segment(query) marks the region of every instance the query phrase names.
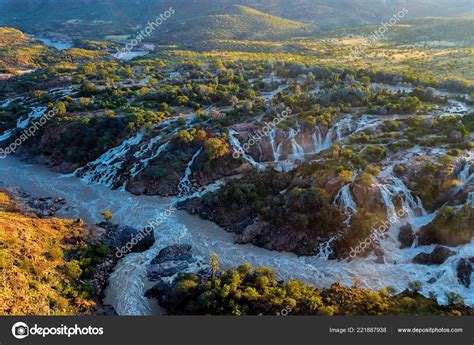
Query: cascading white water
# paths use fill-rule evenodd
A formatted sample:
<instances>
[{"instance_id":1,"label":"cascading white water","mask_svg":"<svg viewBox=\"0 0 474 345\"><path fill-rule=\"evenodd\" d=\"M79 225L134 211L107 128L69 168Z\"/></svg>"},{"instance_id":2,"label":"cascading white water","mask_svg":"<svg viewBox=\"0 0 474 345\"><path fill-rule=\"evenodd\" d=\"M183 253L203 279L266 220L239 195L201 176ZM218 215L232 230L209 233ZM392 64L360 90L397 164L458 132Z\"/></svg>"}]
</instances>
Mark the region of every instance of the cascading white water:
<instances>
[{"instance_id":1,"label":"cascading white water","mask_svg":"<svg viewBox=\"0 0 474 345\"><path fill-rule=\"evenodd\" d=\"M345 137L344 132L345 131L352 131L352 125L353 117L350 115L348 115L339 120L336 125L336 136L338 141L340 141Z\"/></svg>"},{"instance_id":2,"label":"cascading white water","mask_svg":"<svg viewBox=\"0 0 474 345\"><path fill-rule=\"evenodd\" d=\"M326 241L320 244L316 252L316 256L315 257L322 260L329 260L329 259L333 253L333 245L334 241L338 239L340 235L335 235L331 237Z\"/></svg>"},{"instance_id":3,"label":"cascading white water","mask_svg":"<svg viewBox=\"0 0 474 345\"><path fill-rule=\"evenodd\" d=\"M333 204L342 207L344 211L346 217L345 224L349 225L351 219L354 214L356 214L358 209L350 191L350 184L347 184L340 189L336 195ZM329 259L333 253L333 242L343 235L343 231L338 233L319 245L316 253L316 257L325 260L329 260Z\"/></svg>"},{"instance_id":4,"label":"cascading white water","mask_svg":"<svg viewBox=\"0 0 474 345\"><path fill-rule=\"evenodd\" d=\"M193 245L193 253L200 258L207 258L210 252L216 252L223 270L247 262L257 267L263 266L275 269L280 280L298 279L306 283L322 287L331 285L339 278L343 284L350 286L354 277L360 278L363 287L378 289L387 286L392 286L399 292L404 290L409 282L417 280L425 282L431 278L438 279L434 284L423 284L422 293L428 297L431 293L436 294L439 303L447 303L446 292L456 292L464 298L466 305L474 306L474 296L471 290L458 283L456 264L461 257L471 256L474 251L474 242L455 248L456 254L441 265L428 267L411 263L411 257L423 251L428 251L432 247L422 247L399 250L406 259L397 260L397 265L390 260L383 264L376 264L372 258L357 258L351 262L321 259L316 257L299 257L290 253L270 251L250 245L239 245L234 243L233 236L211 223L189 215L185 212L177 211L155 230L156 244L149 250L140 254L132 254L120 261L111 277L106 302L111 303L121 315L148 315L153 312L149 300L144 297L144 293L148 286L146 272L149 263L163 247L178 243L189 243ZM113 214L113 222L136 227L144 227L164 210L174 203L176 199L132 195L120 190L111 190L105 186L85 184L73 176L66 177L49 171L46 167L28 165L10 157L0 161L0 179L7 185L17 185L36 196L48 195L65 197L72 207L63 209L58 215L74 219L81 218L92 224L101 221L101 211L110 210Z\"/></svg>"},{"instance_id":5,"label":"cascading white water","mask_svg":"<svg viewBox=\"0 0 474 345\"><path fill-rule=\"evenodd\" d=\"M327 133L324 139L322 144L321 151L327 150L328 149L332 146L333 142L334 128L329 128Z\"/></svg>"},{"instance_id":6,"label":"cascading white water","mask_svg":"<svg viewBox=\"0 0 474 345\"><path fill-rule=\"evenodd\" d=\"M385 172L381 174L387 183L379 183L377 180L376 183L380 190L385 204L387 208L387 218L397 217L397 210L393 202L394 197L400 197L403 209L406 211L406 215L410 223L418 228L419 227L426 224L429 219L425 219L428 214L419 198L414 198L411 192L401 179L393 175L393 166L390 166Z\"/></svg>"},{"instance_id":7,"label":"cascading white water","mask_svg":"<svg viewBox=\"0 0 474 345\"><path fill-rule=\"evenodd\" d=\"M0 108L4 109L10 106L14 102L20 100L26 105L32 108L32 110L25 118L21 117L17 119L16 127L8 130L3 133L0 137L0 142L5 141L10 138L18 131L24 130L31 126L34 121L39 119L43 117L47 112L48 108L39 104L36 100L32 99L28 99L22 96L18 96L11 99L6 100L0 104ZM50 90L50 94L57 99L71 94L77 88L74 86L70 86L66 87Z\"/></svg>"},{"instance_id":8,"label":"cascading white water","mask_svg":"<svg viewBox=\"0 0 474 345\"><path fill-rule=\"evenodd\" d=\"M471 167L471 163L473 159L473 152L469 151L466 160L465 164L463 168L460 172L457 177L457 179L461 181L463 185L467 184L474 176L474 174L470 174Z\"/></svg>"},{"instance_id":9,"label":"cascading white water","mask_svg":"<svg viewBox=\"0 0 474 345\"><path fill-rule=\"evenodd\" d=\"M401 250L398 236L401 226L407 223L411 225L414 231L431 222L436 217L437 211L430 214L425 210L422 202L418 197L414 198L409 188L404 184L402 180L393 175L393 164L380 174L379 177L384 179L384 183L379 182L376 178L375 182L381 193L382 198L387 209L387 222L375 225L374 228L381 228L385 229L385 237L379 240L379 245L385 255L385 260L396 262L410 262L415 255L427 249L420 247L414 247L410 249ZM401 203L401 209L398 210L394 203L395 198L399 199Z\"/></svg>"},{"instance_id":10,"label":"cascading white water","mask_svg":"<svg viewBox=\"0 0 474 345\"><path fill-rule=\"evenodd\" d=\"M16 97L9 99L6 100L1 103L0 104L0 108L5 108L9 107L12 103L18 100L25 100L25 97L19 96L20 97Z\"/></svg>"},{"instance_id":11,"label":"cascading white water","mask_svg":"<svg viewBox=\"0 0 474 345\"><path fill-rule=\"evenodd\" d=\"M253 157L246 152L242 146L242 145L237 137L235 137L239 134L234 130L230 129L228 133L229 133L229 141L231 145L240 155L242 157L253 166L258 168L262 170L265 169L265 165L260 163L257 163Z\"/></svg>"},{"instance_id":12,"label":"cascading white water","mask_svg":"<svg viewBox=\"0 0 474 345\"><path fill-rule=\"evenodd\" d=\"M200 148L193 156L189 162L188 162L184 175L178 185L178 196L181 197L186 196L191 194L193 190L193 187L189 178L190 177L192 173L192 169L191 168L195 161L197 157L201 154L202 150L202 148Z\"/></svg>"},{"instance_id":13,"label":"cascading white water","mask_svg":"<svg viewBox=\"0 0 474 345\"><path fill-rule=\"evenodd\" d=\"M348 185L343 186L336 195L334 202L334 204L336 204L343 208L346 218L346 224L350 222L350 220L355 213L357 213L358 208L353 198L352 194L350 190L350 184L346 184Z\"/></svg>"},{"instance_id":14,"label":"cascading white water","mask_svg":"<svg viewBox=\"0 0 474 345\"><path fill-rule=\"evenodd\" d=\"M44 116L46 112L47 108L45 107L34 107L32 111L28 114L26 118L24 118L20 117L17 121L16 128L13 128L4 132L0 137L0 142L8 139L12 137L12 135L18 131L20 131L26 129L33 121L38 119Z\"/></svg>"},{"instance_id":15,"label":"cascading white water","mask_svg":"<svg viewBox=\"0 0 474 345\"><path fill-rule=\"evenodd\" d=\"M167 142L159 146L158 149L145 159L144 156L151 152L154 146L157 142L161 140L161 136L157 136L151 140L148 144L143 146L136 153L135 151L134 157L138 160L133 165L130 171L130 176L135 177L147 168L150 162L159 157L168 147L170 143Z\"/></svg>"},{"instance_id":16,"label":"cascading white water","mask_svg":"<svg viewBox=\"0 0 474 345\"><path fill-rule=\"evenodd\" d=\"M294 128L290 128L288 134L288 138L290 139L292 148L292 158L295 160L299 160L303 161L305 156L305 152L301 145L297 142L296 137L299 133L299 129L295 130Z\"/></svg>"},{"instance_id":17,"label":"cascading white water","mask_svg":"<svg viewBox=\"0 0 474 345\"><path fill-rule=\"evenodd\" d=\"M313 141L314 148L314 152L317 153L321 152L322 151L323 141L321 130L319 127L315 127L315 129L311 136Z\"/></svg>"},{"instance_id":18,"label":"cascading white water","mask_svg":"<svg viewBox=\"0 0 474 345\"><path fill-rule=\"evenodd\" d=\"M272 129L269 133L269 138L272 150L274 161L275 162L279 162L281 154L282 143L280 143L277 147L275 141L277 132L276 128L272 128Z\"/></svg>"},{"instance_id":19,"label":"cascading white water","mask_svg":"<svg viewBox=\"0 0 474 345\"><path fill-rule=\"evenodd\" d=\"M25 119L20 118L17 122L17 129L26 129L31 122L42 117L46 112L47 108L45 107L35 107L28 115Z\"/></svg>"},{"instance_id":20,"label":"cascading white water","mask_svg":"<svg viewBox=\"0 0 474 345\"><path fill-rule=\"evenodd\" d=\"M374 127L380 124L381 123L381 119L377 117L368 115L363 115L357 120L356 125L356 127L353 133L357 133Z\"/></svg>"},{"instance_id":21,"label":"cascading white water","mask_svg":"<svg viewBox=\"0 0 474 345\"><path fill-rule=\"evenodd\" d=\"M138 133L135 135L127 139L120 145L111 149L94 161L88 164L84 167L79 169L74 173L79 176L86 182L102 184L111 187L117 180L118 174L124 163L127 155L132 147L138 145L143 140L143 133Z\"/></svg>"},{"instance_id":22,"label":"cascading white water","mask_svg":"<svg viewBox=\"0 0 474 345\"><path fill-rule=\"evenodd\" d=\"M333 142L334 128L329 128L324 137L323 139L322 129L318 126L316 126L311 136L313 143L313 148L314 146L313 152L310 153L313 154L317 154L330 148L333 144Z\"/></svg>"}]
</instances>

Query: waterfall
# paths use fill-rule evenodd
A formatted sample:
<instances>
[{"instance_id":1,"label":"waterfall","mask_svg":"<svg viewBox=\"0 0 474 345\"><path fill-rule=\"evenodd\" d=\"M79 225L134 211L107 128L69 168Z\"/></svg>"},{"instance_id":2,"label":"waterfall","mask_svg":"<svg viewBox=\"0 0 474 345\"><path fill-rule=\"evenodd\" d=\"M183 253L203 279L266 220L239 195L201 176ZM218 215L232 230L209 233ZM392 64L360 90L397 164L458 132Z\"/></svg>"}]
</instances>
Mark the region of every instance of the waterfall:
<instances>
[{"instance_id":1,"label":"waterfall","mask_svg":"<svg viewBox=\"0 0 474 345\"><path fill-rule=\"evenodd\" d=\"M9 99L6 100L1 103L0 104L0 108L5 108L9 107L12 103L18 100L25 100L25 97L19 96L20 97L16 97Z\"/></svg>"},{"instance_id":2,"label":"waterfall","mask_svg":"<svg viewBox=\"0 0 474 345\"><path fill-rule=\"evenodd\" d=\"M323 146L323 142L321 130L319 127L315 127L315 131L311 136L313 141L314 147L314 152L317 153L321 152L321 147Z\"/></svg>"},{"instance_id":3,"label":"waterfall","mask_svg":"<svg viewBox=\"0 0 474 345\"><path fill-rule=\"evenodd\" d=\"M135 177L147 168L150 162L160 156L160 154L166 150L169 145L169 142L159 146L158 149L147 158L144 158L147 153L151 152L156 143L160 141L163 138L160 136L153 137L148 144L143 146L133 155L138 161L134 163L130 172L130 176Z\"/></svg>"},{"instance_id":4,"label":"waterfall","mask_svg":"<svg viewBox=\"0 0 474 345\"><path fill-rule=\"evenodd\" d=\"M334 204L341 206L344 210L345 215L346 219L345 223L347 224L351 221L350 220L355 213L357 213L357 206L353 198L352 194L350 190L350 184L346 184L348 185L343 186L336 195L335 199L334 200Z\"/></svg>"},{"instance_id":5,"label":"waterfall","mask_svg":"<svg viewBox=\"0 0 474 345\"><path fill-rule=\"evenodd\" d=\"M316 126L314 131L312 135L311 135L314 147L314 152L311 153L317 154L328 149L332 146L333 142L334 128L329 128L324 138L320 127Z\"/></svg>"},{"instance_id":6,"label":"waterfall","mask_svg":"<svg viewBox=\"0 0 474 345\"><path fill-rule=\"evenodd\" d=\"M143 138L143 134L139 133L134 136L127 139L120 145L108 151L94 161L88 164L84 167L76 170L75 174L81 177L84 181L106 185L110 187L117 181L118 173L123 166L126 157L132 147L139 144Z\"/></svg>"},{"instance_id":7,"label":"waterfall","mask_svg":"<svg viewBox=\"0 0 474 345\"><path fill-rule=\"evenodd\" d=\"M188 199L199 198L203 196L208 193L213 192L218 190L224 185L225 181L222 179L203 187L196 191L192 193L188 194L184 193L176 198L176 203L184 201Z\"/></svg>"},{"instance_id":8,"label":"waterfall","mask_svg":"<svg viewBox=\"0 0 474 345\"><path fill-rule=\"evenodd\" d=\"M26 129L32 121L41 118L46 112L47 108L45 107L37 107L33 109L33 111L28 114L27 118L23 120L20 117L17 122L17 129Z\"/></svg>"},{"instance_id":9,"label":"waterfall","mask_svg":"<svg viewBox=\"0 0 474 345\"><path fill-rule=\"evenodd\" d=\"M271 132L269 134L269 138L271 146L274 159L274 162L279 162L281 154L281 150L282 146L281 142L277 147L276 144L275 140L276 138L276 128L272 128Z\"/></svg>"},{"instance_id":10,"label":"waterfall","mask_svg":"<svg viewBox=\"0 0 474 345\"><path fill-rule=\"evenodd\" d=\"M362 115L358 120L356 126L355 133L360 132L367 129L371 127L377 126L381 121L379 118L372 116L366 115Z\"/></svg>"},{"instance_id":11,"label":"waterfall","mask_svg":"<svg viewBox=\"0 0 474 345\"><path fill-rule=\"evenodd\" d=\"M328 240L320 244L316 252L316 253L315 257L319 259L325 260L329 260L330 257L333 253L333 244L336 239L338 239L339 235L334 235Z\"/></svg>"},{"instance_id":12,"label":"waterfall","mask_svg":"<svg viewBox=\"0 0 474 345\"><path fill-rule=\"evenodd\" d=\"M377 184L381 192L384 201L387 208L387 218L397 217L396 208L393 202L393 198L398 196L401 199L403 208L410 211L408 217L412 218L416 214L415 211L420 210L423 215L428 215L421 201L418 197L415 199L412 194L408 187L404 184L402 180L392 175L388 175L387 179L389 183L385 184Z\"/></svg>"},{"instance_id":13,"label":"waterfall","mask_svg":"<svg viewBox=\"0 0 474 345\"><path fill-rule=\"evenodd\" d=\"M336 132L337 140L340 141L345 137L343 131L346 130L352 131L352 123L351 125L352 120L352 116L350 115L339 120L336 125Z\"/></svg>"},{"instance_id":14,"label":"waterfall","mask_svg":"<svg viewBox=\"0 0 474 345\"><path fill-rule=\"evenodd\" d=\"M300 144L296 141L296 136L298 135L299 131L295 130L294 128L290 128L289 131L289 138L291 141L292 149L292 153L293 159L303 161L305 156L305 154L304 150Z\"/></svg>"},{"instance_id":15,"label":"waterfall","mask_svg":"<svg viewBox=\"0 0 474 345\"><path fill-rule=\"evenodd\" d=\"M329 129L324 138L323 137L321 129L319 127L315 127L315 131L311 136L313 141L314 147L314 153L316 154L328 149L332 146L333 140L333 129Z\"/></svg>"},{"instance_id":16,"label":"waterfall","mask_svg":"<svg viewBox=\"0 0 474 345\"><path fill-rule=\"evenodd\" d=\"M333 204L341 207L344 209L344 213L346 217L345 224L349 225L351 219L354 214L356 214L358 209L356 204L350 191L350 183L342 187L338 192L335 197ZM344 230L331 237L326 241L320 244L317 250L316 255L317 258L327 260L329 259L333 252L333 243L338 239L344 234Z\"/></svg>"},{"instance_id":17,"label":"waterfall","mask_svg":"<svg viewBox=\"0 0 474 345\"><path fill-rule=\"evenodd\" d=\"M334 129L332 128L330 128L326 134L326 135L322 144L321 151L327 150L328 149L332 146L333 142Z\"/></svg>"},{"instance_id":18,"label":"waterfall","mask_svg":"<svg viewBox=\"0 0 474 345\"><path fill-rule=\"evenodd\" d=\"M391 245L392 252L386 250L389 239L380 240L386 255L384 264L375 264L373 256L365 258L359 257L350 262L343 260L322 260L326 255L300 257L290 253L271 251L250 244L244 245L235 244L233 235L211 223L189 215L185 212L175 212L155 230L156 240L155 245L149 250L143 253L130 254L119 262L109 280L106 303L113 305L120 315L151 315L150 300L144 297L144 292L150 287L146 274L149 263L162 249L169 245L191 243L197 258L207 258L210 252L215 252L219 257L223 269L231 268L247 262L256 267L264 266L276 270L279 279L286 281L296 279L320 287L330 286L338 277L344 285L350 286L354 277L364 277L364 287L377 290L382 286L393 286L398 294L406 289L407 283L418 280L424 282L432 278L438 279L434 284L423 284L422 295L436 294L438 302L446 304L446 292L455 292L461 295L468 306L474 307L474 298L472 291L459 284L456 269L456 264L460 258L472 256L474 249L474 241L454 248L457 254L451 257L442 264L429 267L412 263L411 258L420 252L427 251L427 247L399 249L400 244L393 241ZM63 209L59 216L74 219L81 218L90 225L102 221L100 213L105 209L113 212L115 222L134 227L145 227L150 220L155 219L177 199L172 199L148 196L138 196L117 190L111 190L105 186L81 183L74 175L65 177L40 166L33 166L12 157L7 157L0 161L0 179L7 185L15 185L27 190L34 190L34 197L47 195L65 197L76 207Z\"/></svg>"},{"instance_id":19,"label":"waterfall","mask_svg":"<svg viewBox=\"0 0 474 345\"><path fill-rule=\"evenodd\" d=\"M181 197L187 196L191 194L193 187L190 181L189 177L191 176L192 172L191 168L194 163L195 159L199 156L202 151L201 147L193 156L191 160L188 163L186 168L185 173L178 185L178 196Z\"/></svg>"},{"instance_id":20,"label":"waterfall","mask_svg":"<svg viewBox=\"0 0 474 345\"><path fill-rule=\"evenodd\" d=\"M4 132L0 137L0 142L8 139L18 130L23 130L27 128L31 123L31 122L40 118L46 113L47 108L45 107L35 107L28 115L24 120L21 116L17 121L16 128L13 128Z\"/></svg>"},{"instance_id":21,"label":"waterfall","mask_svg":"<svg viewBox=\"0 0 474 345\"><path fill-rule=\"evenodd\" d=\"M470 192L470 194L469 192L466 200L466 204L470 206L470 207L474 207L474 192Z\"/></svg>"},{"instance_id":22,"label":"waterfall","mask_svg":"<svg viewBox=\"0 0 474 345\"><path fill-rule=\"evenodd\" d=\"M460 172L457 177L457 179L461 181L464 186L466 184L473 178L474 174L470 174L471 165L470 163L472 160L472 152L469 152L469 156L467 157L466 162L463 168Z\"/></svg>"},{"instance_id":23,"label":"waterfall","mask_svg":"<svg viewBox=\"0 0 474 345\"><path fill-rule=\"evenodd\" d=\"M256 162L253 157L246 153L247 152L243 149L242 145L236 136L238 133L234 130L230 129L229 132L229 141L232 147L234 147L235 151L237 152L247 161L253 166L258 168L259 169L265 169L264 165Z\"/></svg>"},{"instance_id":24,"label":"waterfall","mask_svg":"<svg viewBox=\"0 0 474 345\"><path fill-rule=\"evenodd\" d=\"M470 164L468 163L466 163L463 169L459 174L457 178L464 184L465 184L473 177L471 176L473 175L469 174L470 170Z\"/></svg>"}]
</instances>

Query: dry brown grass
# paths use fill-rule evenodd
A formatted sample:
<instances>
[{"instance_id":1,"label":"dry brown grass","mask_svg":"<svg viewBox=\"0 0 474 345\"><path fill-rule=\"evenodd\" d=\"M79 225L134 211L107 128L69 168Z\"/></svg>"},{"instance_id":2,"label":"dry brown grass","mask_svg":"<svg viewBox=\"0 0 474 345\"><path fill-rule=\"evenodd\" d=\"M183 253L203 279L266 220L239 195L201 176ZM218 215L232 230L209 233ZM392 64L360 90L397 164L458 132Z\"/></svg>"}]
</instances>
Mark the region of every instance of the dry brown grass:
<instances>
[{"instance_id":1,"label":"dry brown grass","mask_svg":"<svg viewBox=\"0 0 474 345\"><path fill-rule=\"evenodd\" d=\"M66 243L64 239L84 236L83 230L70 220L52 219L39 219L34 216L22 213L12 207L14 203L7 194L0 192L0 315L73 315L86 311L78 305L88 303L80 298L72 298L66 291L69 285L74 287L74 282L67 274L64 269L65 264L64 253L77 247Z\"/></svg>"}]
</instances>

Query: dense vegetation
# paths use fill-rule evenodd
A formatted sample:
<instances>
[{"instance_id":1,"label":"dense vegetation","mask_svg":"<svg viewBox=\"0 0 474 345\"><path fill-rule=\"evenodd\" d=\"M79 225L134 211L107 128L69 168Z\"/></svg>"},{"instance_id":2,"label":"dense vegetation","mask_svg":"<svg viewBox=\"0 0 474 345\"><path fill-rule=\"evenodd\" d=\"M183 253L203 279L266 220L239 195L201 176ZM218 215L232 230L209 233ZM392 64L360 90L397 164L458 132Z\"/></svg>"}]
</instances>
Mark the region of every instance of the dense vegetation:
<instances>
[{"instance_id":1,"label":"dense vegetation","mask_svg":"<svg viewBox=\"0 0 474 345\"><path fill-rule=\"evenodd\" d=\"M58 113L20 146L18 155L65 173L88 171L90 163L116 147L121 152L101 161L90 182L106 177L109 186L138 194L169 196L192 192L217 181L225 181L221 187L202 196L182 202L179 206L214 222L235 233L237 242L310 256L320 253L321 245L332 244L329 259L346 259L350 249L373 234L373 225L387 218L388 203L381 191L390 184L387 173L404 184L429 213L439 209L438 215L417 233L420 245L461 245L473 240L472 207L466 203L471 187L458 179L464 152L472 149L474 79L471 17L409 19L391 28L385 37L351 60L351 54L386 16L389 7L375 6L348 13L345 3L322 0L312 7L305 1L251 1L225 1L223 6L207 1L136 1L114 0L123 11L112 12L108 6L114 2L62 1L59 16L52 1L42 3L0 0L0 13L19 13L14 25L41 35L67 38L75 47L61 51L49 48L16 29L0 28L0 77L0 101L21 97L0 107L0 135L18 126L18 132L2 141L2 148L14 142L28 116L41 106ZM211 278L192 274L180 276L163 303L174 314L256 314L273 315L291 310L293 315L367 315L472 314L453 293L449 298L450 306L440 307L433 299L420 296L420 283L412 283L409 290L395 296L389 287L378 292L336 284L321 290L296 281L280 282L271 270L244 265ZM5 290L0 299L0 314L63 314L88 313L93 305L90 288L82 281L90 279L106 251L102 246L88 244L78 224L67 220L41 219L24 213L5 194L0 194L1 265ZM146 39L147 48L140 41L135 50L149 50L149 54L127 61L110 55L130 42L149 19L169 6L175 6L177 13ZM247 157L233 157L233 150L288 108L292 114L276 125L270 141L268 136L249 148ZM347 207L341 193L344 188L356 206ZM377 260L383 263L383 255L374 243L361 256L378 249ZM402 193L392 200L396 210L404 202ZM455 101L468 110L451 112ZM322 150L309 151L319 139ZM420 12L417 4L412 4L410 15ZM359 26L362 12L369 25ZM84 9L97 6L94 16ZM343 12L338 16L328 15L335 9ZM341 17L350 28L341 28ZM295 151L307 149L303 157ZM137 14L145 8L147 16Z\"/></svg>"},{"instance_id":2,"label":"dense vegetation","mask_svg":"<svg viewBox=\"0 0 474 345\"><path fill-rule=\"evenodd\" d=\"M449 306L439 306L434 299L423 297L418 293L423 288L419 282L413 282L409 288L400 294L395 294L391 288L385 288L377 292L358 287L358 283L354 282L354 287L344 287L340 283L336 283L325 289L318 289L293 280L286 282L279 281L274 271L266 268L253 269L250 265L244 264L237 268L220 273L214 280L210 277L191 274L183 274L175 282L171 290L162 299L163 303L171 314L210 315L358 315L473 315L473 310L466 307L456 294L449 296Z\"/></svg>"}]
</instances>

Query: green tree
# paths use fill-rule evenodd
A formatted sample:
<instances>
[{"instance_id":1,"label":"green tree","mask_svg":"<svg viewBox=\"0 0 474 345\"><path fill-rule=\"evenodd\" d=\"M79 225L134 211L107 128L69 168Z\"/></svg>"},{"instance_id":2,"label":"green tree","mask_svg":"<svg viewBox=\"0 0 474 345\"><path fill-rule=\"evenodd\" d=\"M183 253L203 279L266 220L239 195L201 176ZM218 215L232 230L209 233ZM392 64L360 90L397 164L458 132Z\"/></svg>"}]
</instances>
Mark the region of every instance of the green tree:
<instances>
[{"instance_id":1,"label":"green tree","mask_svg":"<svg viewBox=\"0 0 474 345\"><path fill-rule=\"evenodd\" d=\"M110 224L112 217L113 216L111 211L103 211L101 214L106 222L106 223Z\"/></svg>"},{"instance_id":2,"label":"green tree","mask_svg":"<svg viewBox=\"0 0 474 345\"><path fill-rule=\"evenodd\" d=\"M222 139L216 138L211 138L206 141L205 146L205 150L210 160L214 160L222 157L230 153L230 150L228 146Z\"/></svg>"},{"instance_id":3,"label":"green tree","mask_svg":"<svg viewBox=\"0 0 474 345\"><path fill-rule=\"evenodd\" d=\"M211 274L212 279L214 282L216 278L219 271L219 261L218 257L216 253L212 252L209 257L209 263Z\"/></svg>"}]
</instances>

